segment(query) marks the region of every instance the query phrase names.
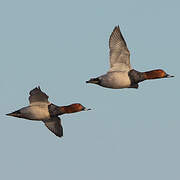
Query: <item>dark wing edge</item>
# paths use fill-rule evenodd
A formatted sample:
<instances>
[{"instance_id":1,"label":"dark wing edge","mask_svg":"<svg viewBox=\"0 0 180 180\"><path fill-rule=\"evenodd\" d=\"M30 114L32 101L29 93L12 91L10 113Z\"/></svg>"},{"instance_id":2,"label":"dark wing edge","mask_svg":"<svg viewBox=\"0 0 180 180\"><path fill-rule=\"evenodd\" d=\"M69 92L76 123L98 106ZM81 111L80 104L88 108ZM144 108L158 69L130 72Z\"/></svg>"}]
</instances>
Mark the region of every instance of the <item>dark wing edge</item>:
<instances>
[{"instance_id":1,"label":"dark wing edge","mask_svg":"<svg viewBox=\"0 0 180 180\"><path fill-rule=\"evenodd\" d=\"M121 33L119 25L117 27L116 25L111 34L109 40L110 58L110 66L111 71L118 70L124 71L125 70L131 69L130 60L130 53L127 46L125 39L123 37L122 33Z\"/></svg>"},{"instance_id":2,"label":"dark wing edge","mask_svg":"<svg viewBox=\"0 0 180 180\"><path fill-rule=\"evenodd\" d=\"M113 31L110 36L109 41L109 48L111 48L111 40L119 39L120 38L124 44L127 49L127 45L125 40L120 30L119 24L118 26L115 26L114 30L113 28Z\"/></svg>"},{"instance_id":3,"label":"dark wing edge","mask_svg":"<svg viewBox=\"0 0 180 180\"><path fill-rule=\"evenodd\" d=\"M48 129L57 136L60 137L64 136L63 135L63 128L61 124L61 119L58 117L54 117L52 118L48 121L43 121Z\"/></svg>"},{"instance_id":4,"label":"dark wing edge","mask_svg":"<svg viewBox=\"0 0 180 180\"><path fill-rule=\"evenodd\" d=\"M47 102L48 104L48 100L49 96L48 96L43 92L41 91L40 86L39 86L35 88L28 93L30 94L29 99L30 103L37 102Z\"/></svg>"}]
</instances>

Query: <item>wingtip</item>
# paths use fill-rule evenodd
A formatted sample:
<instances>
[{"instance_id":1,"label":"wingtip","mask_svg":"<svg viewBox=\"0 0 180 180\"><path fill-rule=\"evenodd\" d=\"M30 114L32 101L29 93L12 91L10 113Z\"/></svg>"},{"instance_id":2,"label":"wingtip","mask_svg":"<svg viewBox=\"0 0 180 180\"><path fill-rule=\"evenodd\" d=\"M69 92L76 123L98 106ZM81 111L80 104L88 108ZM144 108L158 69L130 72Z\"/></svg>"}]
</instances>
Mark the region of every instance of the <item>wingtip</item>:
<instances>
[{"instance_id":1,"label":"wingtip","mask_svg":"<svg viewBox=\"0 0 180 180\"><path fill-rule=\"evenodd\" d=\"M118 25L116 26L115 26L110 36L110 38L115 34L120 32L120 34L121 34L119 25Z\"/></svg>"},{"instance_id":2,"label":"wingtip","mask_svg":"<svg viewBox=\"0 0 180 180\"><path fill-rule=\"evenodd\" d=\"M116 29L120 29L119 25L117 25L114 27L114 31Z\"/></svg>"}]
</instances>

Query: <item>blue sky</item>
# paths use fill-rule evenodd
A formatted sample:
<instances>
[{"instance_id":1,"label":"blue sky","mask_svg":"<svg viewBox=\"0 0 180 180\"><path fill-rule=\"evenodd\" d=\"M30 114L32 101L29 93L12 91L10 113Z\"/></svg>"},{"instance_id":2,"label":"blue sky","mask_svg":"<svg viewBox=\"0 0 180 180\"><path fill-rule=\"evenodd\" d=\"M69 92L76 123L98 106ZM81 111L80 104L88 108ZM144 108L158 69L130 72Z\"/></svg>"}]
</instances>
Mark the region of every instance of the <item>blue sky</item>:
<instances>
[{"instance_id":1,"label":"blue sky","mask_svg":"<svg viewBox=\"0 0 180 180\"><path fill-rule=\"evenodd\" d=\"M180 166L180 150L179 139L180 135L179 108L179 68L180 64L179 57L179 37L180 27L179 23L180 9L180 1L142 1L138 0L132 1L128 0L124 1L80 1L44 1L40 0L22 1L0 1L0 47L1 51L0 55L1 99L0 104L1 110L0 117L1 121L0 132L1 151L0 156L1 179L59 179L68 180L72 179L85 180L100 179L107 180L111 179L136 180L170 180L168 179L179 180L180 176L179 170ZM132 89L113 90L85 83L89 78L106 73L109 68L109 57L108 40L114 26L119 24L131 54L131 63L134 68L140 71L162 68L169 74L175 75L175 78L142 82L138 90ZM67 115L61 117L64 129L64 137L60 139L55 136L40 122L36 122L5 116L5 114L28 105L28 94L31 89L40 84L42 90L48 94L52 103L59 105L64 105L79 102L85 106L95 110Z\"/></svg>"}]
</instances>

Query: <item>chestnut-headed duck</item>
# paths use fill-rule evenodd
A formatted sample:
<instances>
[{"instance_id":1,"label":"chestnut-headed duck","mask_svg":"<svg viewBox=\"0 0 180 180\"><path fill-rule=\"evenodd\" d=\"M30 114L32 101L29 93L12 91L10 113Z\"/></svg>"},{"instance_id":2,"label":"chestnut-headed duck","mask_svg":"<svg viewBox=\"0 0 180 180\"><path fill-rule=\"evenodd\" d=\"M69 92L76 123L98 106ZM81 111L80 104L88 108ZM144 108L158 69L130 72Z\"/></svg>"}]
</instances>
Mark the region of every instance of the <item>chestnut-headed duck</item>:
<instances>
[{"instance_id":1,"label":"chestnut-headed duck","mask_svg":"<svg viewBox=\"0 0 180 180\"><path fill-rule=\"evenodd\" d=\"M41 91L40 87L37 87L30 91L30 94L29 99L30 105L26 107L24 107L11 113L5 115L32 120L40 121L44 122L44 123L49 130L53 132L56 136L61 137L63 136L63 129L61 124L61 120L58 116L63 114L72 113L83 111L87 111L90 110L81 105L82 104L77 103L66 106L58 106L51 103L48 100L49 97L43 92Z\"/></svg>"},{"instance_id":2,"label":"chestnut-headed duck","mask_svg":"<svg viewBox=\"0 0 180 180\"><path fill-rule=\"evenodd\" d=\"M164 70L160 69L144 72L140 72L133 69L132 68L130 64L130 53L127 46L125 41L120 31L120 30L119 26L116 26L113 31L109 39L110 59L110 69L107 73L96 78L92 78L88 81L85 82L87 83L91 83L99 85L108 88L118 89L125 88L138 88L138 83L144 81L144 80L155 79L164 78L175 77L166 73Z\"/></svg>"}]
</instances>

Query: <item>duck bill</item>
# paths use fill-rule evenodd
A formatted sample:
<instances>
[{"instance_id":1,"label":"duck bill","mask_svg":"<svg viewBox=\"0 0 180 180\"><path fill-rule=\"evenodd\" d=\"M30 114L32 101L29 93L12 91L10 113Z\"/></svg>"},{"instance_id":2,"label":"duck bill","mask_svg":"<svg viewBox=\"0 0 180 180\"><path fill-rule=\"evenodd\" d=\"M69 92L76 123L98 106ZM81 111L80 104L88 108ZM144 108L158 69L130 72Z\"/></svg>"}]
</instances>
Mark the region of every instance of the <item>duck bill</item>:
<instances>
[{"instance_id":1,"label":"duck bill","mask_svg":"<svg viewBox=\"0 0 180 180\"><path fill-rule=\"evenodd\" d=\"M85 108L84 111L86 111L93 110L91 108Z\"/></svg>"},{"instance_id":2,"label":"duck bill","mask_svg":"<svg viewBox=\"0 0 180 180\"><path fill-rule=\"evenodd\" d=\"M166 74L165 78L169 78L174 77L173 75Z\"/></svg>"},{"instance_id":3,"label":"duck bill","mask_svg":"<svg viewBox=\"0 0 180 180\"><path fill-rule=\"evenodd\" d=\"M84 107L83 110L84 111L88 111L93 109L89 108Z\"/></svg>"}]
</instances>

